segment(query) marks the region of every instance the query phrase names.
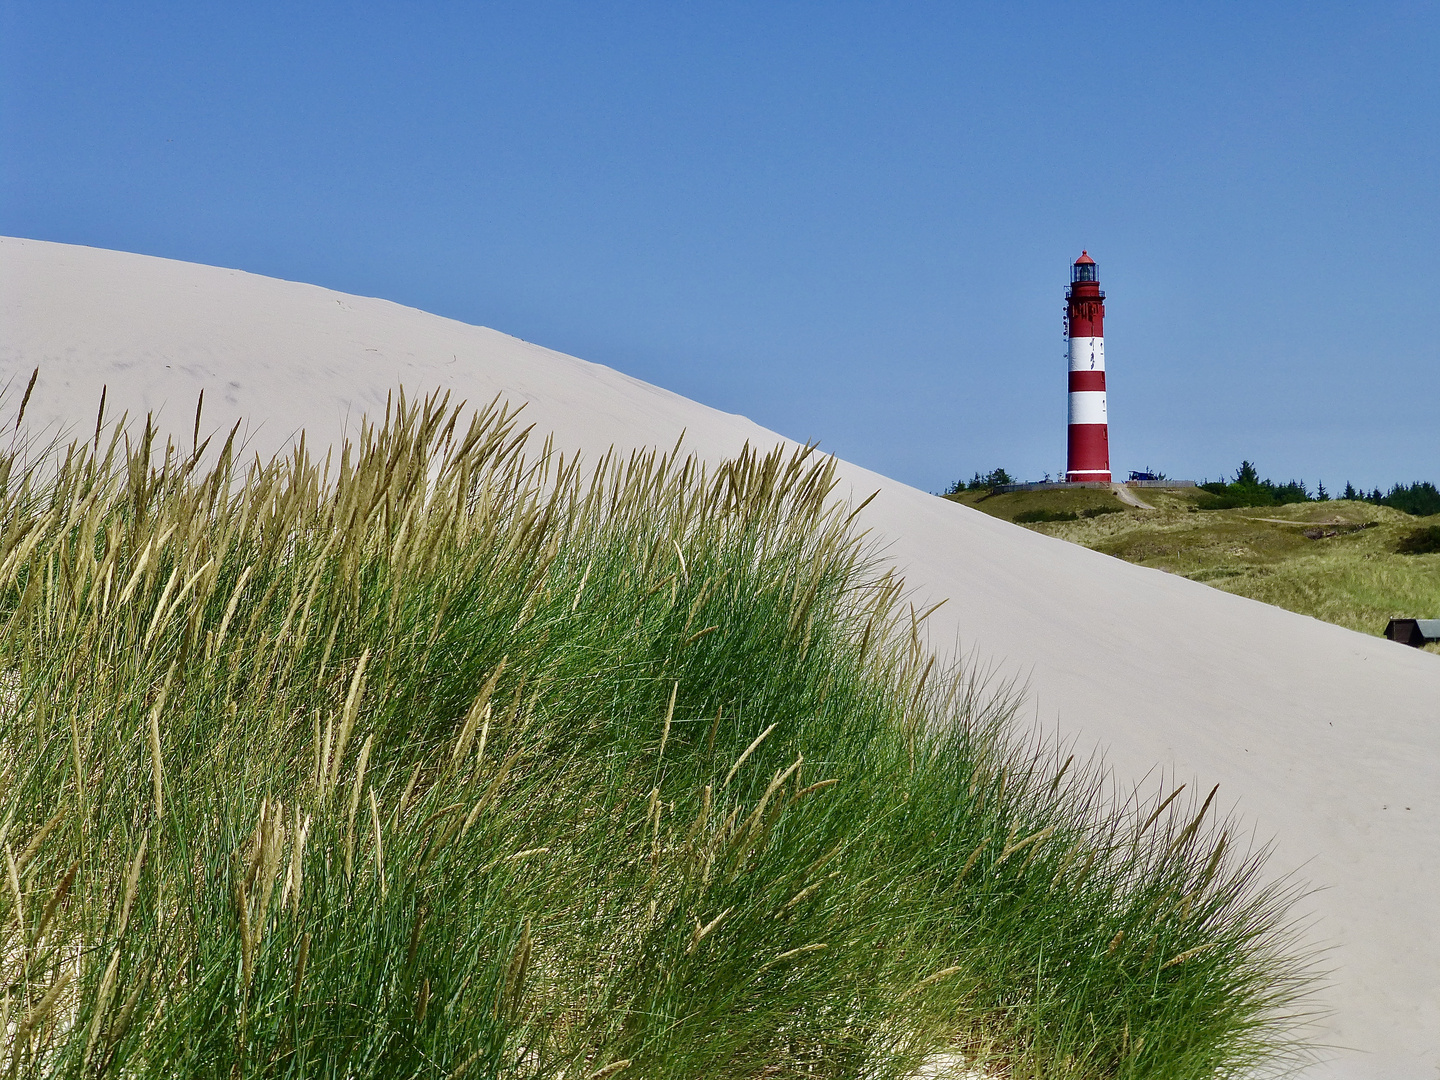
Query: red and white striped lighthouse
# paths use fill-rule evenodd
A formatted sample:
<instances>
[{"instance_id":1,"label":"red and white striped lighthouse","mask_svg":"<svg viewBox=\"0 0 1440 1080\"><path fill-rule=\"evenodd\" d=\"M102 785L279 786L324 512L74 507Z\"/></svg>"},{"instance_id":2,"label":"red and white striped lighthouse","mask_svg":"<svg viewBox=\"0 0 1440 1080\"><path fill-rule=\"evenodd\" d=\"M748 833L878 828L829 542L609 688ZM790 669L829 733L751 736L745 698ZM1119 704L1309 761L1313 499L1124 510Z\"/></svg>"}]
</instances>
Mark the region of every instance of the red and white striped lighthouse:
<instances>
[{"instance_id":1,"label":"red and white striped lighthouse","mask_svg":"<svg viewBox=\"0 0 1440 1080\"><path fill-rule=\"evenodd\" d=\"M1098 266L1086 251L1072 266L1071 282L1067 290L1067 323L1069 377L1066 480L1071 482L1092 481L1110 483L1103 326L1104 296L1098 281Z\"/></svg>"}]
</instances>

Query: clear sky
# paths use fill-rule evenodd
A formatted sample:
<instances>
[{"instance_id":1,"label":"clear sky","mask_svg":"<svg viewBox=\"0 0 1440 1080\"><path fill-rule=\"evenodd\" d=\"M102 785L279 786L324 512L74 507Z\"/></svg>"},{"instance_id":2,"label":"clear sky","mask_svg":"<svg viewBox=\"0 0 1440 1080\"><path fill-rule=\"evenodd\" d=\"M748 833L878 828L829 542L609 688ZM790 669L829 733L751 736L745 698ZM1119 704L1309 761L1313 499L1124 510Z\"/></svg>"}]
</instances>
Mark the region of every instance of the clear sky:
<instances>
[{"instance_id":1,"label":"clear sky","mask_svg":"<svg viewBox=\"0 0 1440 1080\"><path fill-rule=\"evenodd\" d=\"M1251 457L1265 476L1372 485L1440 476L1440 9L1435 4L553 3L129 3L0 0L0 232L221 265L399 301L602 362L930 490L997 464L1029 479L1064 468L1065 377L1061 317L1069 264L1085 247L1098 259L1106 292L1112 467L1211 479Z\"/></svg>"}]
</instances>

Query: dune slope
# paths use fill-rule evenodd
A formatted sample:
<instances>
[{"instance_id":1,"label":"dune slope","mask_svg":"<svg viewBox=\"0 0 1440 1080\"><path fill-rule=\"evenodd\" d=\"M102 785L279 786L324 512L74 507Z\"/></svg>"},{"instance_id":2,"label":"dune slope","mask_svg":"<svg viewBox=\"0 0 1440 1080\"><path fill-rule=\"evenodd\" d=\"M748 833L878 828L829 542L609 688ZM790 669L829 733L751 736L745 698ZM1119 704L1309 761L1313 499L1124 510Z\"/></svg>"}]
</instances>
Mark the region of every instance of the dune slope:
<instances>
[{"instance_id":1,"label":"dune slope","mask_svg":"<svg viewBox=\"0 0 1440 1080\"><path fill-rule=\"evenodd\" d=\"M841 474L857 499L879 491L862 519L925 603L946 599L929 626L940 651L966 650L1001 674L1028 680L1039 722L1086 752L1099 747L1123 783L1168 777L1220 788L1220 800L1263 840L1274 839L1276 873L1295 872L1317 889L1302 904L1333 973L1318 1005L1330 1013L1310 1034L1329 1048L1307 1077L1435 1078L1440 1063L1440 658L1055 541L845 463ZM41 370L26 416L26 427L89 436L103 386L109 417L158 411L162 428L189 446L197 394L206 392L202 431L225 429L244 416L251 449L268 456L304 428L311 447L332 441L365 414L383 412L387 393L399 384L419 394L440 386L477 405L503 394L560 447L596 456L610 447L670 446L683 434L691 450L713 460L782 438L741 417L713 410L614 371L501 334L385 302L228 270L40 241L0 239L0 381L11 383L1 411L12 418L32 368Z\"/></svg>"}]
</instances>

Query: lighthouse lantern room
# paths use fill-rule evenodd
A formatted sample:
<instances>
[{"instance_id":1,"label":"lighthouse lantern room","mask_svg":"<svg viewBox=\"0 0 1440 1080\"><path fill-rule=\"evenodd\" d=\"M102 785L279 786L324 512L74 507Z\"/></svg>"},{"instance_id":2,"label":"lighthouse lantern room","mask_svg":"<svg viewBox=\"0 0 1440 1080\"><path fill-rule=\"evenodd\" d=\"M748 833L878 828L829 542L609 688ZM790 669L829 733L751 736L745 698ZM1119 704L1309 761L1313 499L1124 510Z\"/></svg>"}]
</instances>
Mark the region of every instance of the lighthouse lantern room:
<instances>
[{"instance_id":1,"label":"lighthouse lantern room","mask_svg":"<svg viewBox=\"0 0 1440 1080\"><path fill-rule=\"evenodd\" d=\"M1085 251L1072 266L1070 285L1067 290L1068 390L1067 463L1066 480L1070 482L1110 482L1103 326L1104 294L1099 285L1097 264Z\"/></svg>"}]
</instances>

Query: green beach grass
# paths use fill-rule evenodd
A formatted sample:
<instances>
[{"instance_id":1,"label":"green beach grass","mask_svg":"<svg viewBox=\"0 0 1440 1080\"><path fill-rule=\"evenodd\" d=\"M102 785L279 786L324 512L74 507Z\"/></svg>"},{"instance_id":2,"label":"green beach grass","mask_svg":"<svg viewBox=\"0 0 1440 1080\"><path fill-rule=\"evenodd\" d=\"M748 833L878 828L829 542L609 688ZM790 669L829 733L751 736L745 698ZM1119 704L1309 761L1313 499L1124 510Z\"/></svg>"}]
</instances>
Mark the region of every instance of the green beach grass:
<instances>
[{"instance_id":1,"label":"green beach grass","mask_svg":"<svg viewBox=\"0 0 1440 1080\"><path fill-rule=\"evenodd\" d=\"M1210 791L1185 789L1142 803L1111 791L1101 773L1015 726L1016 696L926 656L901 584L874 562L833 492L832 464L811 452L750 453L712 470L675 452L581 464L548 448L529 460L514 416L494 406L478 415L404 400L354 446L315 464L302 449L267 464L155 446L149 427L24 464L0 457L0 761L5 1058L14 1077L904 1077L941 1052L1009 1077L1213 1077L1291 1061L1290 1029L1310 982L1285 918L1292 887L1272 882Z\"/></svg>"}]
</instances>

